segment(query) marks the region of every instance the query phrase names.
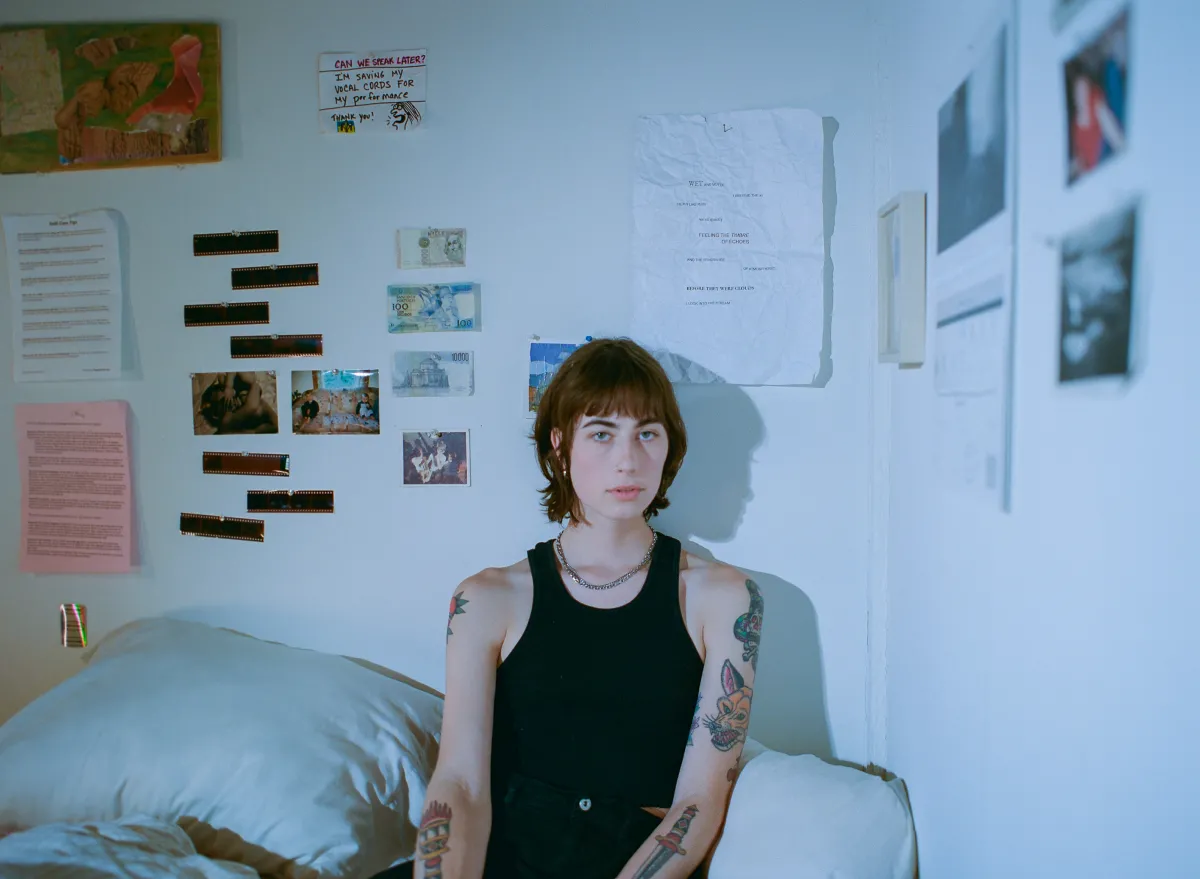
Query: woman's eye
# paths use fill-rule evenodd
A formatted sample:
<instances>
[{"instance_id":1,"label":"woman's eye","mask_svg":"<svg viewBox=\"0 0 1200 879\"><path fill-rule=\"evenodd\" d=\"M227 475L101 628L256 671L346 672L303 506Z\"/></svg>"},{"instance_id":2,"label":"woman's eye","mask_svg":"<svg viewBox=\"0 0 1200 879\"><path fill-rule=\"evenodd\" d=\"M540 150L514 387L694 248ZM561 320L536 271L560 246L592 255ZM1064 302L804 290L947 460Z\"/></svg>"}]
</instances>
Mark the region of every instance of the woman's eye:
<instances>
[{"instance_id":1,"label":"woman's eye","mask_svg":"<svg viewBox=\"0 0 1200 879\"><path fill-rule=\"evenodd\" d=\"M642 440L647 441L654 439L658 436L658 432L653 430L645 430L641 432L641 436Z\"/></svg>"},{"instance_id":2,"label":"woman's eye","mask_svg":"<svg viewBox=\"0 0 1200 879\"><path fill-rule=\"evenodd\" d=\"M597 431L592 434L592 438L599 441L603 441L609 435L607 431Z\"/></svg>"}]
</instances>

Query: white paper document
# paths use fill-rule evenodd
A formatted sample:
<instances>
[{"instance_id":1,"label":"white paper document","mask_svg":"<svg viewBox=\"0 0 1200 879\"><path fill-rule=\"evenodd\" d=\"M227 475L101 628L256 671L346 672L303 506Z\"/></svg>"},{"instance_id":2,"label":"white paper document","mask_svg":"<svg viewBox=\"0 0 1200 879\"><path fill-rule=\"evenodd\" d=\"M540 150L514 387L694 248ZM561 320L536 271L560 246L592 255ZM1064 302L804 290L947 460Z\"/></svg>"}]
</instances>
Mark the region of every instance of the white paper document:
<instances>
[{"instance_id":1,"label":"white paper document","mask_svg":"<svg viewBox=\"0 0 1200 879\"><path fill-rule=\"evenodd\" d=\"M9 215L2 218L7 251L8 277L11 295L14 350L14 381L24 381L117 378L121 375L122 343L122 273L116 216L108 210L97 210L69 215Z\"/></svg>"},{"instance_id":2,"label":"white paper document","mask_svg":"<svg viewBox=\"0 0 1200 879\"><path fill-rule=\"evenodd\" d=\"M636 129L634 207L634 338L657 353L674 381L721 382L743 385L799 385L811 383L819 371L824 322L823 125L819 115L799 108L729 112L707 115L662 115L639 118Z\"/></svg>"}]
</instances>

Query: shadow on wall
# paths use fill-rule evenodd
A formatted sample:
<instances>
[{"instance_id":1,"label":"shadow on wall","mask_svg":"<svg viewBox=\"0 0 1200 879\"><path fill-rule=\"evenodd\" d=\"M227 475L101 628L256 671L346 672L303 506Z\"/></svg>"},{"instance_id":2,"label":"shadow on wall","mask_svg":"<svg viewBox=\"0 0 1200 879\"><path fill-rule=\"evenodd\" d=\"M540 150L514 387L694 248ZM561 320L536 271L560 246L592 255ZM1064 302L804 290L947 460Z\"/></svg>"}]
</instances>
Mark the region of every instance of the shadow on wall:
<instances>
[{"instance_id":1,"label":"shadow on wall","mask_svg":"<svg viewBox=\"0 0 1200 879\"><path fill-rule=\"evenodd\" d=\"M683 466L670 491L671 506L661 514L655 526L680 538L689 552L711 560L712 554L694 541L727 542L738 532L746 506L753 496L750 486L750 467L755 449L761 444L765 431L760 413L743 388L727 384L680 385L675 389L688 432L689 449ZM807 596L794 585L771 574L742 568L759 587L764 598L765 612L750 735L766 746L787 753L810 753L827 760L832 758L823 683L824 679L815 610ZM779 522L779 539L787 539L787 522Z\"/></svg>"}]
</instances>

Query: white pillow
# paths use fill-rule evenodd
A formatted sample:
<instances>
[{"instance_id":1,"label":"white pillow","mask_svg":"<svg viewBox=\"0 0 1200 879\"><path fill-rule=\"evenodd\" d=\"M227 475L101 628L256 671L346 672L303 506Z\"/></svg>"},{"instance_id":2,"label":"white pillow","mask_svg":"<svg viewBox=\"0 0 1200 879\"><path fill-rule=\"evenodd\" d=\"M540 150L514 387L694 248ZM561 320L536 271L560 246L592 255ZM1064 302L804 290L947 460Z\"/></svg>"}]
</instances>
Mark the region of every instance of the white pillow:
<instances>
[{"instance_id":1,"label":"white pillow","mask_svg":"<svg viewBox=\"0 0 1200 879\"><path fill-rule=\"evenodd\" d=\"M193 622L152 618L131 623L106 637L92 650L88 666L23 709L0 728L0 826L30 827L51 822L115 820L138 812L181 823L204 855L246 863L265 873L298 877L368 875L412 857L426 785L434 767L441 726L442 699L342 657L294 648Z\"/></svg>"},{"instance_id":2,"label":"white pillow","mask_svg":"<svg viewBox=\"0 0 1200 879\"><path fill-rule=\"evenodd\" d=\"M915 835L906 797L898 780L890 783L854 768L832 765L810 755L791 756L767 749L745 762L734 787L722 835L711 857L708 879L830 879L912 879L915 875Z\"/></svg>"}]
</instances>

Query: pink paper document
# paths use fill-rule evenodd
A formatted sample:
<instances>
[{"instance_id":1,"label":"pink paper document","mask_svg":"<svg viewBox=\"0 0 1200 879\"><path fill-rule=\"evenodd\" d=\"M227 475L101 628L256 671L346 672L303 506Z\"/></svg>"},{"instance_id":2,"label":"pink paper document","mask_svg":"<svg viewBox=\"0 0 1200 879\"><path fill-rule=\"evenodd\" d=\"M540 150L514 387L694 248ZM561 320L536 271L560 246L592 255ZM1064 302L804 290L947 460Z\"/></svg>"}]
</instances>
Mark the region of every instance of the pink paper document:
<instances>
[{"instance_id":1,"label":"pink paper document","mask_svg":"<svg viewBox=\"0 0 1200 879\"><path fill-rule=\"evenodd\" d=\"M23 404L15 406L15 429L21 478L22 529L19 570L34 573L127 573L133 564L133 504L128 437L128 404L124 400L83 403Z\"/></svg>"}]
</instances>

